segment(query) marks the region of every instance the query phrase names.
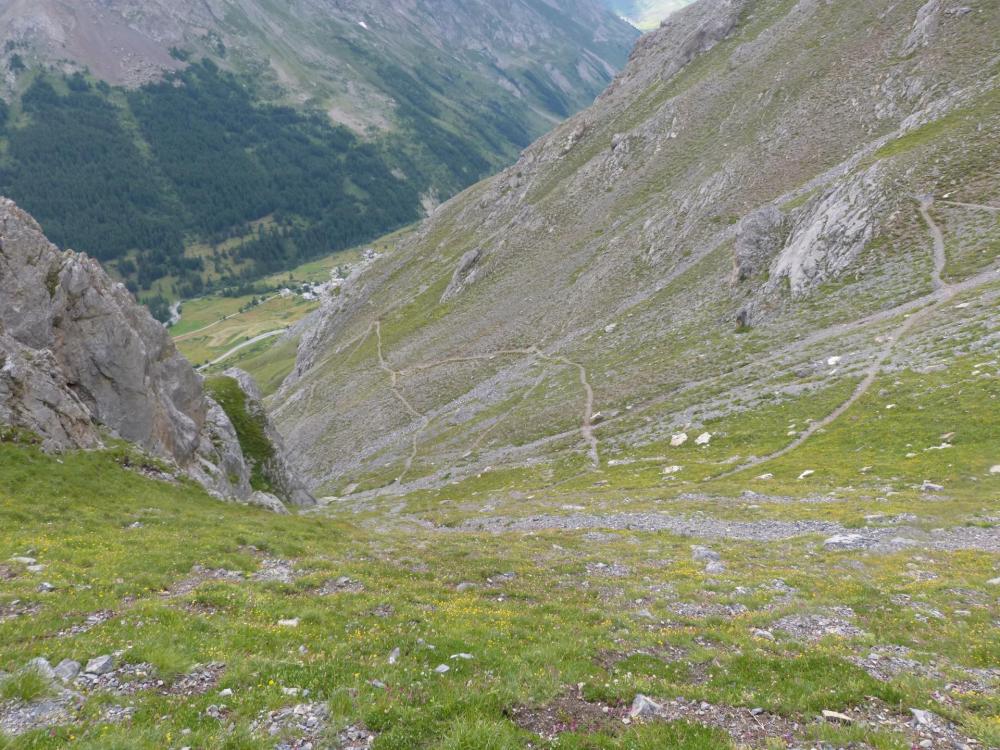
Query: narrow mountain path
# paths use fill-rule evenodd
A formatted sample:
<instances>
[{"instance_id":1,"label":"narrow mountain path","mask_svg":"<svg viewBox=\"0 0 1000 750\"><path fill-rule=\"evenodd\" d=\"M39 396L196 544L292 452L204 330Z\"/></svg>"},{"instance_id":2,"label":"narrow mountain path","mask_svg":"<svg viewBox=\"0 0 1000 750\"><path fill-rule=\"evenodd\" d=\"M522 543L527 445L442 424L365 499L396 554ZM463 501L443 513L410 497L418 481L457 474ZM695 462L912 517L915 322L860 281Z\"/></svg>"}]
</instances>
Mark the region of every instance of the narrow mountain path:
<instances>
[{"instance_id":1,"label":"narrow mountain path","mask_svg":"<svg viewBox=\"0 0 1000 750\"><path fill-rule=\"evenodd\" d=\"M946 285L942 278L946 263L946 254L943 233L930 214L930 209L934 203L933 195L920 198L919 211L930 232L933 243L933 266L932 275L933 289L938 290L943 289Z\"/></svg>"},{"instance_id":2,"label":"narrow mountain path","mask_svg":"<svg viewBox=\"0 0 1000 750\"><path fill-rule=\"evenodd\" d=\"M920 199L920 213L926 225L932 240L934 266L933 277L935 292L921 299L928 305L917 312L910 314L900 326L895 329L872 363L866 368L864 376L849 398L823 419L813 423L794 440L783 448L765 456L752 459L733 469L708 479L725 478L784 456L796 449L818 432L828 427L838 419L866 394L881 373L883 366L890 357L896 346L916 324L927 319L943 305L951 300L959 293L971 289L970 282L975 282L977 286L996 279L996 270L992 269L962 283L952 285L943 281L942 275L946 262L943 233L931 215L929 210L934 203L933 196Z\"/></svg>"},{"instance_id":3,"label":"narrow mountain path","mask_svg":"<svg viewBox=\"0 0 1000 750\"><path fill-rule=\"evenodd\" d=\"M580 430L582 436L588 445L588 455L595 469L600 466L599 445L594 429L593 419L594 411L594 393L588 379L586 368L581 364L562 356L547 355L539 350L539 356L546 360L553 361L577 368L579 375L579 381L584 391L585 397L584 410Z\"/></svg>"},{"instance_id":4,"label":"narrow mountain path","mask_svg":"<svg viewBox=\"0 0 1000 750\"><path fill-rule=\"evenodd\" d=\"M432 369L450 364L456 364L479 361L492 360L504 356L528 356L539 353L535 346L527 349L514 349L500 350L477 355L457 356L440 359L418 364L399 371L401 375Z\"/></svg>"},{"instance_id":5,"label":"narrow mountain path","mask_svg":"<svg viewBox=\"0 0 1000 750\"><path fill-rule=\"evenodd\" d=\"M996 213L1000 213L1000 206L994 206L986 204L979 204L954 201L942 200L941 203L948 205L974 209L983 210Z\"/></svg>"},{"instance_id":6,"label":"narrow mountain path","mask_svg":"<svg viewBox=\"0 0 1000 750\"><path fill-rule=\"evenodd\" d=\"M264 333L254 337L232 348L219 357L204 365L198 368L199 371L203 371L208 368L219 364L240 351L248 347L265 340L286 333L287 328L283 328Z\"/></svg>"},{"instance_id":7,"label":"narrow mountain path","mask_svg":"<svg viewBox=\"0 0 1000 750\"><path fill-rule=\"evenodd\" d=\"M400 484L411 469L419 450L419 438L430 425L430 418L415 408L398 387L400 372L390 367L383 354L383 343L381 331L381 320L375 320L375 328L379 368L390 375L390 388L394 396L404 407L408 413L421 422L420 426L413 432L411 450L404 463L403 472L395 479L395 484Z\"/></svg>"}]
</instances>

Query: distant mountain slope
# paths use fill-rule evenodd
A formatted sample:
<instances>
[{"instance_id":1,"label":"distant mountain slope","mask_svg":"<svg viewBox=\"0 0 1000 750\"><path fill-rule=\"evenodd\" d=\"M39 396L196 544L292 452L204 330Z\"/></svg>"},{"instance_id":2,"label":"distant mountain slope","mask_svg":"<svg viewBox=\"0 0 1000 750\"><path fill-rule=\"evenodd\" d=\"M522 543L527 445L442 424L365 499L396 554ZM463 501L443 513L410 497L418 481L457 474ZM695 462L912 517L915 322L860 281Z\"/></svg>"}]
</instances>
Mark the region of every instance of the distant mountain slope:
<instances>
[{"instance_id":1,"label":"distant mountain slope","mask_svg":"<svg viewBox=\"0 0 1000 750\"><path fill-rule=\"evenodd\" d=\"M7 104L0 112L0 187L34 213L55 241L123 262L117 269L138 288L167 277L157 288L172 294L197 293L203 283L250 277L364 240L416 219L424 208L511 162L535 137L592 101L624 63L637 32L593 0L519 0L502 4L448 0L367 4L313 0L278 3L261 0L108 1L0 0L0 67Z\"/></svg>"},{"instance_id":2,"label":"distant mountain slope","mask_svg":"<svg viewBox=\"0 0 1000 750\"><path fill-rule=\"evenodd\" d=\"M277 399L278 422L315 484L330 492L437 487L490 470L529 471L541 477L642 475L644 483L703 478L780 459L821 430L833 430L858 402L880 425L895 388L934 372L993 362L999 353L996 260L1000 252L1000 7L995 2L935 0L701 0L640 41L627 68L597 103L530 147L515 166L444 205L405 248L383 259L316 317L300 348L297 370ZM909 463L889 460L862 434L840 433L858 464L918 482L927 467L917 446ZM962 477L988 474L988 448L975 428L950 456ZM941 420L912 411L908 435L924 447L940 443Z\"/></svg>"},{"instance_id":3,"label":"distant mountain slope","mask_svg":"<svg viewBox=\"0 0 1000 750\"><path fill-rule=\"evenodd\" d=\"M672 13L689 4L693 0L605 0L606 6L641 29L654 29Z\"/></svg>"}]
</instances>

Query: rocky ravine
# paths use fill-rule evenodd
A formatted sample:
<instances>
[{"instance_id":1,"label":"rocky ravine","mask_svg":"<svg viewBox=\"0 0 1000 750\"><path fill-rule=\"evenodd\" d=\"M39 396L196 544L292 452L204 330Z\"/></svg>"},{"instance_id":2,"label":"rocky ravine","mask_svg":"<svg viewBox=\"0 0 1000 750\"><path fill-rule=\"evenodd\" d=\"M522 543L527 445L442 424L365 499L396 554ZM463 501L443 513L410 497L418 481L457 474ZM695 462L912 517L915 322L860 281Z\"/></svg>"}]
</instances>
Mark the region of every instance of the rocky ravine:
<instances>
[{"instance_id":1,"label":"rocky ravine","mask_svg":"<svg viewBox=\"0 0 1000 750\"><path fill-rule=\"evenodd\" d=\"M175 348L164 328L118 283L111 280L96 261L82 254L59 250L45 238L37 222L8 199L0 200L0 422L38 435L47 449L98 448L111 436L124 439L159 459L167 460L220 497L274 504L270 499L252 493L249 471L233 423L220 406L205 395L200 377ZM285 501L310 505L313 501L286 472L283 456L274 467ZM261 410L258 393L248 393L248 403Z\"/></svg>"}]
</instances>

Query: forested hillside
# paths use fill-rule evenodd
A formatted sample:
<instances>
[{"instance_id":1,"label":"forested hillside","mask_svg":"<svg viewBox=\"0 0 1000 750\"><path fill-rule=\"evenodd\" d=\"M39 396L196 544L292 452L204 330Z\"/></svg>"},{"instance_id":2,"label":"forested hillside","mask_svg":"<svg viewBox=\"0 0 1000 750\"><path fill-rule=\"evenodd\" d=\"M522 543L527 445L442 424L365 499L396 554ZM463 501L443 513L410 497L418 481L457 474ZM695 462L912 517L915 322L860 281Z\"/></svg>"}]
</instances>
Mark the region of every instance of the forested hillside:
<instances>
[{"instance_id":1,"label":"forested hillside","mask_svg":"<svg viewBox=\"0 0 1000 750\"><path fill-rule=\"evenodd\" d=\"M364 11L351 5L298 2L275 4L253 0L187 1L129 0L0 2L0 190L34 214L55 242L96 256L163 316L170 301L237 284L379 236L418 219L428 208L509 164L534 138L594 99L624 62L637 32L593 0L552 3L520 0L500 9L481 1L430 6L387 3Z\"/></svg>"},{"instance_id":2,"label":"forested hillside","mask_svg":"<svg viewBox=\"0 0 1000 750\"><path fill-rule=\"evenodd\" d=\"M34 212L57 244L88 252L103 261L118 261L117 269L135 290L149 289L156 280L169 276L178 280L176 292L186 297L203 291L207 260L184 250L195 238L215 247L237 236L224 252L229 262L214 265L231 271L214 280L222 284L296 264L301 259L344 248L416 219L420 210L419 194L428 186L394 143L369 143L320 116L253 102L250 93L233 77L206 60L161 83L126 92L90 82L80 74L59 80L40 75L26 90L15 117L4 117L3 136L6 146L0 174L0 188ZM479 175L488 165L463 163L460 156L446 163L458 185ZM252 229L251 223L265 218L269 221Z\"/></svg>"}]
</instances>

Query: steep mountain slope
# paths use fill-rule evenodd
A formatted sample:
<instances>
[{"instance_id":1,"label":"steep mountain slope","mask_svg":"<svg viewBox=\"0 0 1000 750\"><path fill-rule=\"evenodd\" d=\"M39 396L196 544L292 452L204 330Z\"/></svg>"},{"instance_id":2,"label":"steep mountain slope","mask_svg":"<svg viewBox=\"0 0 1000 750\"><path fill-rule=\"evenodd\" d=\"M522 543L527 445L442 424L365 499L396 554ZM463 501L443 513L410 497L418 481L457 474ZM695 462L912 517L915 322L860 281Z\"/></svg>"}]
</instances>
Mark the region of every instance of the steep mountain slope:
<instances>
[{"instance_id":1,"label":"steep mountain slope","mask_svg":"<svg viewBox=\"0 0 1000 750\"><path fill-rule=\"evenodd\" d=\"M990 2L919 1L701 0L640 41L629 65L596 104L529 148L516 165L443 206L404 249L384 259L318 316L302 344L296 372L277 398L277 419L302 467L325 492L420 490L484 475L519 476L529 488L567 482L658 487L730 474L794 476L816 469L798 459L834 432L848 462L830 462L828 480L848 484L867 466L873 487L891 476L918 483L941 468L923 448L947 442L939 419L918 419L943 367L959 393L970 366L995 362L997 345L998 160L1000 145L1000 7ZM980 415L963 413L965 440L950 453L950 475L972 485L995 464ZM910 431L908 445L884 438L891 416ZM897 410L890 400L903 383L917 388ZM849 429L864 420L873 437Z\"/></svg>"},{"instance_id":2,"label":"steep mountain slope","mask_svg":"<svg viewBox=\"0 0 1000 750\"><path fill-rule=\"evenodd\" d=\"M246 450L244 419L205 395L200 378L175 348L164 328L93 260L82 254L61 252L44 237L38 224L11 202L0 197L0 421L4 425L3 440L37 442L50 450L104 448L110 438L126 441L155 458L167 460L172 467L160 468L138 454L121 459L165 476L171 469L193 478L220 496L246 500L257 490L275 490L283 500L304 506L315 502L286 467L279 439L270 440L270 465L252 473L271 480L265 486L251 480L250 454ZM259 396L249 388L243 402L259 407ZM267 430L267 414L257 413L254 422Z\"/></svg>"},{"instance_id":3,"label":"steep mountain slope","mask_svg":"<svg viewBox=\"0 0 1000 750\"><path fill-rule=\"evenodd\" d=\"M54 239L118 264L116 270L136 288L155 289L173 297L199 293L205 284L225 284L292 267L303 260L359 243L416 220L425 208L511 163L531 140L592 101L621 66L638 32L594 0L520 0L502 4L449 0L363 4L317 0L277 3L266 0L76 2L3 0L0 4L0 67L6 104L0 110L0 188L34 214Z\"/></svg>"}]
</instances>

